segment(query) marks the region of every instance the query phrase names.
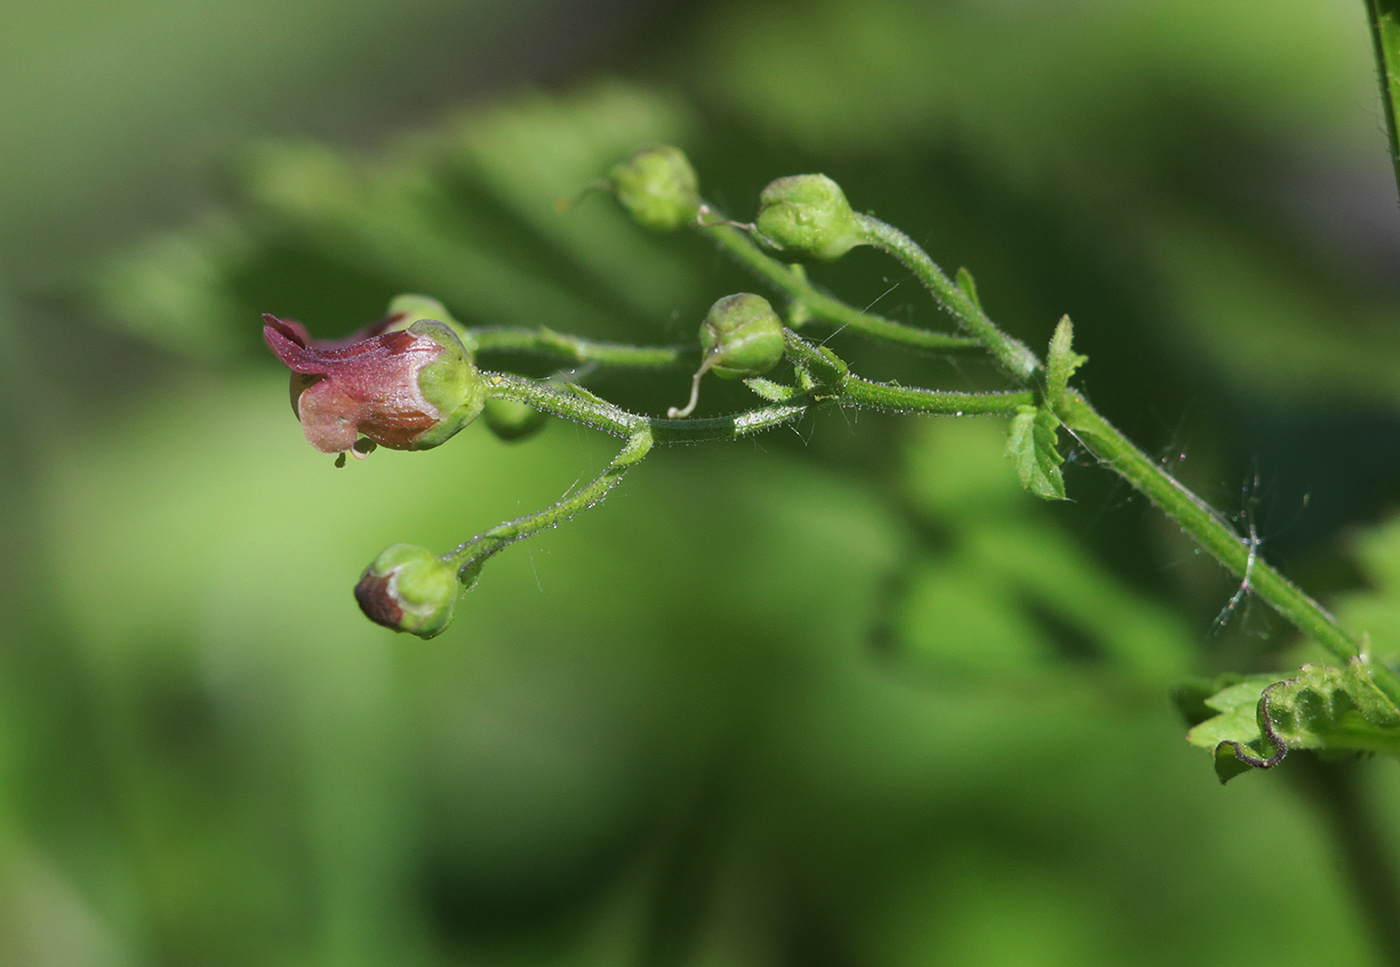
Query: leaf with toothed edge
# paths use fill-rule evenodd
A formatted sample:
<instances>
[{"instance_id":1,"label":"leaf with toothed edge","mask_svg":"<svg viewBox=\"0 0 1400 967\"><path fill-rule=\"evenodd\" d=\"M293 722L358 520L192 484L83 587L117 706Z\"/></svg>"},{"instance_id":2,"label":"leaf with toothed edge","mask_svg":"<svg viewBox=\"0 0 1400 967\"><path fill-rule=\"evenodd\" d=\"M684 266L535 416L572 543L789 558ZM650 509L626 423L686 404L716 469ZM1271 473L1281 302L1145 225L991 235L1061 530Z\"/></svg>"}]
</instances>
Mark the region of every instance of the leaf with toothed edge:
<instances>
[{"instance_id":1,"label":"leaf with toothed edge","mask_svg":"<svg viewBox=\"0 0 1400 967\"><path fill-rule=\"evenodd\" d=\"M1073 328L1069 318L1066 314L1060 320L1051 341L1047 358L1047 397L1052 405L1057 405L1067 390L1068 382L1078 368L1088 361L1088 357L1074 352L1072 348Z\"/></svg>"},{"instance_id":2,"label":"leaf with toothed edge","mask_svg":"<svg viewBox=\"0 0 1400 967\"><path fill-rule=\"evenodd\" d=\"M1006 452L1012 459L1023 487L1032 494L1048 500L1064 500L1066 495L1060 467L1064 459L1057 449L1057 432L1061 422L1047 408L1031 406L1021 406L1012 421Z\"/></svg>"},{"instance_id":3,"label":"leaf with toothed edge","mask_svg":"<svg viewBox=\"0 0 1400 967\"><path fill-rule=\"evenodd\" d=\"M1302 666L1297 676L1281 680L1267 674L1217 681L1222 687L1203 702L1218 714L1199 722L1187 733L1188 742L1213 752L1217 774L1223 783L1253 768L1273 768L1294 748L1329 753L1377 753L1400 756L1400 708L1374 683L1367 663L1358 656L1342 667L1309 664Z\"/></svg>"}]
</instances>

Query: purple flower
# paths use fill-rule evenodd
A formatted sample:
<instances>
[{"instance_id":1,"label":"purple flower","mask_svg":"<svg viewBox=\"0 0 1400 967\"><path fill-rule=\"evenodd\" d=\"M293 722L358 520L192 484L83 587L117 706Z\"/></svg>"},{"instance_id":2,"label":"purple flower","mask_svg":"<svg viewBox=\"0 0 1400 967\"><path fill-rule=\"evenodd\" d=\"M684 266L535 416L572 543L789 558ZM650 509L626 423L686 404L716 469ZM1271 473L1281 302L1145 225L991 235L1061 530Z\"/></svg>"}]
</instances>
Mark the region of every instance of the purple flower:
<instances>
[{"instance_id":1,"label":"purple flower","mask_svg":"<svg viewBox=\"0 0 1400 967\"><path fill-rule=\"evenodd\" d=\"M271 349L291 370L291 401L308 440L316 449L330 454L352 450L361 436L390 449L427 449L445 441L478 415L486 398L486 387L463 344L448 326L435 320L421 319L405 329L386 330L403 319L402 314L392 315L342 341L314 341L300 324L264 314L264 338Z\"/></svg>"}]
</instances>

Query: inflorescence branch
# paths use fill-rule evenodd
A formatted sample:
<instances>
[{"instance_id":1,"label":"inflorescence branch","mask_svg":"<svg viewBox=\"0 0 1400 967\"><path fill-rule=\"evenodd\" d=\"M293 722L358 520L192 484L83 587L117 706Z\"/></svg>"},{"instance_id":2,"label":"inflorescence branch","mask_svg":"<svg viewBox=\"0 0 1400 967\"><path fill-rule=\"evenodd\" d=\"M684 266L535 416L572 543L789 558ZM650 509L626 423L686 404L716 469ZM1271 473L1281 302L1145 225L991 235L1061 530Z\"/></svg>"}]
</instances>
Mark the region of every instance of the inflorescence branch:
<instances>
[{"instance_id":1,"label":"inflorescence branch","mask_svg":"<svg viewBox=\"0 0 1400 967\"><path fill-rule=\"evenodd\" d=\"M1072 326L1062 319L1045 360L997 326L982 308L969 273L950 278L907 234L869 215L854 212L837 183L820 174L780 178L763 190L753 224L733 223L701 198L689 162L677 148L645 148L612 171L608 187L639 223L654 230L695 229L788 300L785 320L761 296L742 292L717 300L702 324L698 346L644 347L583 339L546 328L460 327L437 302L422 296L400 296L387 319L354 343L316 344L299 326L267 316L267 342L292 369L299 417L310 442L326 451L368 452L375 444L402 449L435 447L480 413L504 436L492 413L512 406L526 415L521 436L548 415L624 439L624 448L595 479L543 510L497 525L440 556L406 544L390 547L367 569L356 592L366 613L387 626L430 637L447 627L457 584L473 585L483 562L511 543L553 527L601 501L655 445L737 439L788 424L820 405L933 415L997 415L1011 418L1010 453L1027 488L1044 497L1064 498L1056 433L1062 426L1100 461L1149 499L1259 598L1342 661L1366 653L1361 643L1319 604L1258 556L1257 544L1133 445L1067 383L1085 359L1071 350ZM830 347L808 341L796 331L813 320L902 347L940 354L986 352L1014 383L1007 391L972 393L881 383L858 377ZM858 245L873 246L898 260L967 334L935 332L857 309L813 286L800 263L834 260ZM473 353L538 355L581 367L668 368L698 360L688 404L661 418L628 411L578 385L579 373L540 379L475 369ZM738 413L690 418L702 376L742 379L764 403ZM1377 685L1400 699L1400 676L1379 661L1372 665ZM796 385L775 381L766 375L785 360Z\"/></svg>"}]
</instances>

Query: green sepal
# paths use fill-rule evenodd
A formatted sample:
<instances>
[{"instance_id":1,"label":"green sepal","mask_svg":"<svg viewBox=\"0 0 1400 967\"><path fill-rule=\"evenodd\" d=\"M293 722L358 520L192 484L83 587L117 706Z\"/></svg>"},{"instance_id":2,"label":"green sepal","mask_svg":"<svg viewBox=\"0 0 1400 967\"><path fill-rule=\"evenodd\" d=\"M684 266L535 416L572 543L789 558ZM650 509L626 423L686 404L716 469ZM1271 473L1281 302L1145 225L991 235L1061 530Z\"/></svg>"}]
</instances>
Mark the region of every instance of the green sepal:
<instances>
[{"instance_id":1,"label":"green sepal","mask_svg":"<svg viewBox=\"0 0 1400 967\"><path fill-rule=\"evenodd\" d=\"M1073 327L1069 318L1066 314L1059 322L1050 343L1047 361L1047 397L1052 405L1057 405L1066 392L1068 382L1078 368L1088 361L1088 357L1074 352L1072 348Z\"/></svg>"},{"instance_id":2,"label":"green sepal","mask_svg":"<svg viewBox=\"0 0 1400 967\"><path fill-rule=\"evenodd\" d=\"M701 201L696 173L684 153L671 145L657 145L639 149L627 161L614 166L609 176L609 184L616 199L640 225L654 231L673 231L693 221L699 212Z\"/></svg>"},{"instance_id":3,"label":"green sepal","mask_svg":"<svg viewBox=\"0 0 1400 967\"><path fill-rule=\"evenodd\" d=\"M1006 451L1014 463L1022 486L1032 494L1048 500L1067 499L1060 467L1064 459L1057 450L1057 432L1061 422L1045 407L1021 406L1012 420Z\"/></svg>"},{"instance_id":4,"label":"green sepal","mask_svg":"<svg viewBox=\"0 0 1400 967\"><path fill-rule=\"evenodd\" d=\"M755 222L757 239L791 258L831 261L841 257L852 248L867 242L859 220L838 184L824 174L805 174L776 179L763 189Z\"/></svg>"},{"instance_id":5,"label":"green sepal","mask_svg":"<svg viewBox=\"0 0 1400 967\"><path fill-rule=\"evenodd\" d=\"M1297 676L1281 680L1272 675L1254 675L1227 683L1203 702L1218 714L1195 725L1186 735L1189 742L1212 752L1218 777L1224 782L1253 768L1272 768L1292 749L1305 749L1327 754L1371 752L1400 756L1400 707L1376 686L1367 663L1357 656L1344 667L1304 664Z\"/></svg>"},{"instance_id":6,"label":"green sepal","mask_svg":"<svg viewBox=\"0 0 1400 967\"><path fill-rule=\"evenodd\" d=\"M433 319L419 319L408 328L409 332L431 339L444 348L438 357L419 371L418 386L425 400L437 409L442 418L438 424L415 438L413 449L427 449L440 445L477 417L481 412L489 393L486 383L475 366L470 354L457 336L446 323Z\"/></svg>"}]
</instances>

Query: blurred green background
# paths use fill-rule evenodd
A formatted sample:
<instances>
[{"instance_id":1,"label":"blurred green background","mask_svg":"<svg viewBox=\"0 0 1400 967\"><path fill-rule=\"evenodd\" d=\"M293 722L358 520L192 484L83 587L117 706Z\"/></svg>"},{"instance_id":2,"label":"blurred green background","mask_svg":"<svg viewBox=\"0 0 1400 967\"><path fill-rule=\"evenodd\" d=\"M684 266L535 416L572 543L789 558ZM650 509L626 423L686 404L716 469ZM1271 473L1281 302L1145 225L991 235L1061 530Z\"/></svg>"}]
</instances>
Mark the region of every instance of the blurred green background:
<instances>
[{"instance_id":1,"label":"blurred green background","mask_svg":"<svg viewBox=\"0 0 1400 967\"><path fill-rule=\"evenodd\" d=\"M694 236L647 236L598 193L557 209L639 144L672 140L690 152L710 198L742 219L769 178L818 169L840 180L854 203L906 229L948 268L970 267L990 315L1036 346L1066 312L1090 361L1081 382L1107 416L1263 541L1264 552L1392 652L1400 651L1400 527L1385 522L1400 488L1400 227L1361 3L1324 0L767 0L651 5L635 0L245 2L10 0L0 33L0 609L0 965L753 965L1366 964L1380 962L1317 790L1331 780L1300 757L1222 789L1168 704L1169 686L1188 675L1291 667L1303 658L1287 630L1247 599L1217 622L1236 585L1154 513L1081 455L1067 470L1071 504L1044 506L1018 490L997 421L931 421L831 412L751 442L657 452L602 507L491 562L447 635L428 643L392 635L360 617L349 591L365 562L397 540L443 549L498 521L544 506L609 460L614 441L561 424L514 445L476 426L428 454L381 453L341 471L306 444L287 406L285 371L260 343L259 312L298 318L327 338L359 328L401 290L433 293L467 324L517 324L646 343L687 341L714 298L755 284ZM861 249L812 275L847 300L918 324L945 325L899 267ZM957 389L998 385L983 365L904 356L842 336L833 342L863 376ZM1400 855L1400 775L1388 759L1351 769L1385 853ZM598 393L651 413L683 400L687 375L593 376ZM745 405L742 387L707 386L704 409Z\"/></svg>"}]
</instances>

